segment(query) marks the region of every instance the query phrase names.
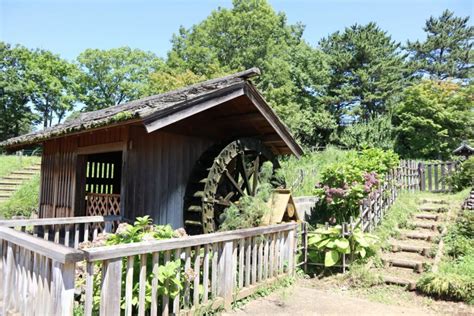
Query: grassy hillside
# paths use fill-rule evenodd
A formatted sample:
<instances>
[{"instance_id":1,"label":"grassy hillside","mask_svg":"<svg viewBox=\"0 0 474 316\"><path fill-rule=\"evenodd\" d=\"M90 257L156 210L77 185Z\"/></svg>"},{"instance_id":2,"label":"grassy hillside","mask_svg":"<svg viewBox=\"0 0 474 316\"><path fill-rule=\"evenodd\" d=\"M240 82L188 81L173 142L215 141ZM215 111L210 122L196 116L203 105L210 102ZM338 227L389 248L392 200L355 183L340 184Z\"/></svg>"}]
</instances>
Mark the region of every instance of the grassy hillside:
<instances>
[{"instance_id":1,"label":"grassy hillside","mask_svg":"<svg viewBox=\"0 0 474 316\"><path fill-rule=\"evenodd\" d=\"M17 215L29 216L31 212L37 209L39 198L39 175L37 175L30 180L25 182L21 186L11 197L11 198L4 202L0 202L0 218L10 218ZM0 178L6 176L12 172L32 165L41 162L41 157L22 156L24 157L16 156L12 156L0 155Z\"/></svg>"},{"instance_id":2,"label":"grassy hillside","mask_svg":"<svg viewBox=\"0 0 474 316\"><path fill-rule=\"evenodd\" d=\"M7 175L13 171L21 169L32 165L41 161L41 157L31 156L24 156L4 155L0 155L0 178Z\"/></svg>"},{"instance_id":3,"label":"grassy hillside","mask_svg":"<svg viewBox=\"0 0 474 316\"><path fill-rule=\"evenodd\" d=\"M292 156L287 158L283 158L280 162L281 167L279 173L285 180L288 187L293 189L293 195L296 196L313 195L313 190L317 181L319 181L320 173L324 166L328 164L340 161L352 151L342 150L333 147L329 147L323 151L307 152L299 160ZM301 170L304 170L304 175L302 183L300 179Z\"/></svg>"}]
</instances>

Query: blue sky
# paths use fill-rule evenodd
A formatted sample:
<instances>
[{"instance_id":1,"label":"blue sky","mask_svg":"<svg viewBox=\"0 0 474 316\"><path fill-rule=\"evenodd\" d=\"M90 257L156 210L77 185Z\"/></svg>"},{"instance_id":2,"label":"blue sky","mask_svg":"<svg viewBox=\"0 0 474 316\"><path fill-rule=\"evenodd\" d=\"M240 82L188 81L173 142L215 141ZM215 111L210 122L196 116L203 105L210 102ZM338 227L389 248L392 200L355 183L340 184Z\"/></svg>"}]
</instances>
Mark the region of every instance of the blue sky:
<instances>
[{"instance_id":1,"label":"blue sky","mask_svg":"<svg viewBox=\"0 0 474 316\"><path fill-rule=\"evenodd\" d=\"M161 56L165 56L169 48L171 35L182 25L189 27L205 18L216 7L231 7L231 1L205 0L200 1L184 0L82 0L0 0L0 39L10 43L21 44L31 48L41 48L48 49L68 59L73 59L86 48L98 48L105 49L122 46L128 46L152 51ZM372 21L376 22L396 40L404 42L408 39L423 39L424 35L422 28L426 19L431 15L439 16L446 7L461 16L473 16L473 0L327 0L269 0L275 10L285 12L290 23L301 22L306 25L305 39L314 46L322 38L333 32L356 23L364 24Z\"/></svg>"}]
</instances>

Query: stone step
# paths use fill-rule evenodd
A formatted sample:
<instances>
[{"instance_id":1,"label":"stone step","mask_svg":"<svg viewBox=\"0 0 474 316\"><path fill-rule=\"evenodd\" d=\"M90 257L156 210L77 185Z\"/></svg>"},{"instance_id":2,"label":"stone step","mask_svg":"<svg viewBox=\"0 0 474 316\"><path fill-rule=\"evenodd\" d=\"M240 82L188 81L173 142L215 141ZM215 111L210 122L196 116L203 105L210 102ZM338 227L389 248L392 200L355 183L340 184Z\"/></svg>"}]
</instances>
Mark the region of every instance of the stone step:
<instances>
[{"instance_id":1,"label":"stone step","mask_svg":"<svg viewBox=\"0 0 474 316\"><path fill-rule=\"evenodd\" d=\"M422 246L405 244L396 243L392 243L390 244L391 248L391 252L408 252L417 253L421 255L426 257L430 256L431 251L431 247Z\"/></svg>"},{"instance_id":2,"label":"stone step","mask_svg":"<svg viewBox=\"0 0 474 316\"><path fill-rule=\"evenodd\" d=\"M449 203L445 200L433 199L424 199L420 202L422 203L431 204L442 204L446 205Z\"/></svg>"},{"instance_id":3,"label":"stone step","mask_svg":"<svg viewBox=\"0 0 474 316\"><path fill-rule=\"evenodd\" d=\"M385 275L384 274L383 279L386 284L392 284L406 287L407 290L412 291L416 290L416 282L408 279L391 276Z\"/></svg>"},{"instance_id":4,"label":"stone step","mask_svg":"<svg viewBox=\"0 0 474 316\"><path fill-rule=\"evenodd\" d=\"M439 215L433 214L428 214L420 213L415 215L415 218L421 219L425 219L429 220L438 221L439 219Z\"/></svg>"},{"instance_id":5,"label":"stone step","mask_svg":"<svg viewBox=\"0 0 474 316\"><path fill-rule=\"evenodd\" d=\"M20 175L21 176L32 176L38 174L38 172L33 170L22 170L18 171L15 171L9 174L12 176Z\"/></svg>"},{"instance_id":6,"label":"stone step","mask_svg":"<svg viewBox=\"0 0 474 316\"><path fill-rule=\"evenodd\" d=\"M424 229L428 229L433 231L437 231L439 226L439 225L434 224L431 222L414 222L413 225L418 228Z\"/></svg>"},{"instance_id":7,"label":"stone step","mask_svg":"<svg viewBox=\"0 0 474 316\"><path fill-rule=\"evenodd\" d=\"M13 186L9 187L2 187L4 186L0 187L0 192L12 192L17 190L18 188Z\"/></svg>"},{"instance_id":8,"label":"stone step","mask_svg":"<svg viewBox=\"0 0 474 316\"><path fill-rule=\"evenodd\" d=\"M437 213L446 212L448 209L445 207L441 207L425 206L421 206L417 209L420 211L427 212L439 212Z\"/></svg>"},{"instance_id":9,"label":"stone step","mask_svg":"<svg viewBox=\"0 0 474 316\"><path fill-rule=\"evenodd\" d=\"M391 267L389 266L404 268L412 269L415 272L419 273L423 272L423 262L411 260L403 259L399 259L391 257L382 256L382 261L386 267Z\"/></svg>"},{"instance_id":10,"label":"stone step","mask_svg":"<svg viewBox=\"0 0 474 316\"><path fill-rule=\"evenodd\" d=\"M433 241L436 236L432 234L418 232L414 231L415 232L405 232L401 234L402 238L409 239L416 239L429 241Z\"/></svg>"},{"instance_id":11,"label":"stone step","mask_svg":"<svg viewBox=\"0 0 474 316\"><path fill-rule=\"evenodd\" d=\"M0 192L0 198L4 198L7 199L7 198L11 197L12 193L13 192Z\"/></svg>"},{"instance_id":12,"label":"stone step","mask_svg":"<svg viewBox=\"0 0 474 316\"><path fill-rule=\"evenodd\" d=\"M31 177L23 175L13 175L15 176L8 175L10 176L6 176L2 179L5 180L22 181L30 179Z\"/></svg>"}]
</instances>

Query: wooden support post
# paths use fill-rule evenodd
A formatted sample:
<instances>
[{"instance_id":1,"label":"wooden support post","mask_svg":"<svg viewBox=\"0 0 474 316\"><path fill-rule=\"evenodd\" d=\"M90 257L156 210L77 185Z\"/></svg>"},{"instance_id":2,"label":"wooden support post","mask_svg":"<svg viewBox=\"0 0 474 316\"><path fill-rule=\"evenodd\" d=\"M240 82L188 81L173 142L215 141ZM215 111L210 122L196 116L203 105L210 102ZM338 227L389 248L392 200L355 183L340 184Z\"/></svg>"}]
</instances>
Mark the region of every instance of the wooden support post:
<instances>
[{"instance_id":1,"label":"wooden support post","mask_svg":"<svg viewBox=\"0 0 474 316\"><path fill-rule=\"evenodd\" d=\"M121 299L121 290L122 268L122 258L118 258L104 261L103 266L104 271L101 292L100 315L120 315L121 311L120 305Z\"/></svg>"},{"instance_id":2,"label":"wooden support post","mask_svg":"<svg viewBox=\"0 0 474 316\"><path fill-rule=\"evenodd\" d=\"M223 244L223 248L220 254L218 264L218 295L224 299L224 308L228 311L231 307L232 301L233 281L233 277L232 273L234 269L233 268L233 241L228 241Z\"/></svg>"},{"instance_id":3,"label":"wooden support post","mask_svg":"<svg viewBox=\"0 0 474 316\"><path fill-rule=\"evenodd\" d=\"M74 295L75 267L75 263L69 263L67 262L63 264L58 262L54 261L52 266L53 292L53 315L73 315L74 303Z\"/></svg>"}]
</instances>

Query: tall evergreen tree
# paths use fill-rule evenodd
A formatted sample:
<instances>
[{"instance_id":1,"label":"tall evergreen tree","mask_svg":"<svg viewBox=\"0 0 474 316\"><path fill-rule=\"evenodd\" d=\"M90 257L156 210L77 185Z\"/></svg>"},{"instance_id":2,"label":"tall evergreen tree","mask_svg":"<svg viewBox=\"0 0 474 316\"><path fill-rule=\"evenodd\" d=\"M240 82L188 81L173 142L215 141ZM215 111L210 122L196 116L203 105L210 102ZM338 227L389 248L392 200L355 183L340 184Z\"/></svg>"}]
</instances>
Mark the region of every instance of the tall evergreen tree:
<instances>
[{"instance_id":1,"label":"tall evergreen tree","mask_svg":"<svg viewBox=\"0 0 474 316\"><path fill-rule=\"evenodd\" d=\"M172 45L168 58L169 68L188 70L198 76L213 77L219 74L232 72L258 66L262 71L262 75L256 79L257 86L264 94L266 98L298 137L306 143L325 142L334 126L334 122L325 110L318 105L316 96L327 79L325 56L319 51L312 49L302 38L304 28L301 24L289 25L284 13L276 13L266 0L234 0L232 9L220 8L212 12L208 18L188 29L180 28L179 33L173 36Z\"/></svg>"},{"instance_id":2,"label":"tall evergreen tree","mask_svg":"<svg viewBox=\"0 0 474 316\"><path fill-rule=\"evenodd\" d=\"M330 81L324 94L321 99L335 117L340 125L346 120L367 122L381 114L388 113L388 105L392 97L401 91L404 85L404 57L400 53L400 44L393 41L389 35L383 31L374 22L366 25L354 25L341 32L336 32L319 42L322 51L326 53L329 59L330 71Z\"/></svg>"},{"instance_id":3,"label":"tall evergreen tree","mask_svg":"<svg viewBox=\"0 0 474 316\"><path fill-rule=\"evenodd\" d=\"M412 42L408 41L407 48L410 54L412 71L417 75L426 75L433 79L442 80L449 78L458 79L464 79L472 77L472 72L474 61L474 55L472 51L474 35L474 27L469 25L469 17L456 17L452 11L445 10L439 18L431 17L427 20L424 29L427 35L427 39L423 42L418 41Z\"/></svg>"}]
</instances>

